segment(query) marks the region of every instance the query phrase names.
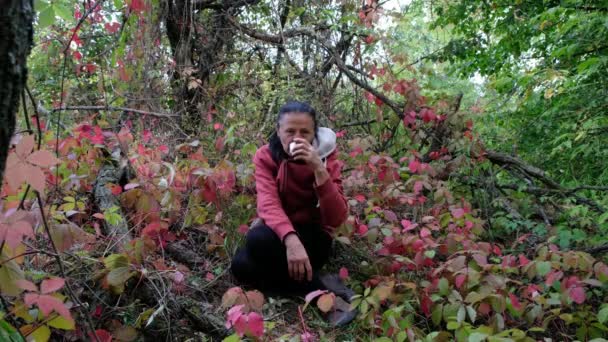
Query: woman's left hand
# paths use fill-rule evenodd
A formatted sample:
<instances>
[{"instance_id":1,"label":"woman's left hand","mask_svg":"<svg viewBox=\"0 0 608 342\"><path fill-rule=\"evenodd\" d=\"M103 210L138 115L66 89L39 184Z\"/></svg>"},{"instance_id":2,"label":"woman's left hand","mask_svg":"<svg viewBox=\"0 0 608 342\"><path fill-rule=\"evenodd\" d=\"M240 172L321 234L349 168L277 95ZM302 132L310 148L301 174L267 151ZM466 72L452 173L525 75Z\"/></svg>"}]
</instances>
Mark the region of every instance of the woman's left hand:
<instances>
[{"instance_id":1,"label":"woman's left hand","mask_svg":"<svg viewBox=\"0 0 608 342\"><path fill-rule=\"evenodd\" d=\"M296 144L292 154L294 160L299 160L303 161L314 171L320 169L323 165L323 164L319 155L315 148L306 140L301 138L295 138L293 140Z\"/></svg>"}]
</instances>

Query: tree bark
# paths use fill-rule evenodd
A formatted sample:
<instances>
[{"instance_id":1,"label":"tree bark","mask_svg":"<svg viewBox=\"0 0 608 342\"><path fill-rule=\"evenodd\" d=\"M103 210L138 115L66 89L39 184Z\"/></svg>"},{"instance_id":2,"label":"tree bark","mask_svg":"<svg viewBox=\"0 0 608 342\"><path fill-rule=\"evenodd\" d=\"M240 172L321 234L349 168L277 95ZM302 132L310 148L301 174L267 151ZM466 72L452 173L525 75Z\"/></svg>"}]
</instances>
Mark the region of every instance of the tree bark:
<instances>
[{"instance_id":1,"label":"tree bark","mask_svg":"<svg viewBox=\"0 0 608 342\"><path fill-rule=\"evenodd\" d=\"M15 129L15 119L19 104L19 98L27 79L27 70L26 66L27 58L30 52L33 40L33 0L0 0L0 185L3 179L6 160L8 155L9 143Z\"/></svg>"}]
</instances>

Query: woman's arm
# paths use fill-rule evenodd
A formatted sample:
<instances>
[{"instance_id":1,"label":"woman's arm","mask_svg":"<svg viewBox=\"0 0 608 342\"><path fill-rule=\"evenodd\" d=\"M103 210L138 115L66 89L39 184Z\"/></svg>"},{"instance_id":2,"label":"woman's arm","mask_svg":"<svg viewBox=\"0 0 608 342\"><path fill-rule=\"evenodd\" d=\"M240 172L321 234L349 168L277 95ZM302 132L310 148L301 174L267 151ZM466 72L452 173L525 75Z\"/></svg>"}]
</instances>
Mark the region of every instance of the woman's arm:
<instances>
[{"instance_id":1,"label":"woman's arm","mask_svg":"<svg viewBox=\"0 0 608 342\"><path fill-rule=\"evenodd\" d=\"M348 213L348 205L345 197L343 191L341 175L341 171L343 163L337 159L337 151L335 151L328 157L326 165L327 179L323 182L316 182L315 187L320 207L322 224L327 227L334 229L341 225L347 219ZM317 177L317 173L315 170L315 177Z\"/></svg>"},{"instance_id":2,"label":"woman's arm","mask_svg":"<svg viewBox=\"0 0 608 342\"><path fill-rule=\"evenodd\" d=\"M272 229L282 241L289 232L296 232L283 209L279 195L275 178L272 171L276 166L275 162L273 161L267 146L264 146L257 151L254 157L255 175L257 198L257 210L258 216L264 220L266 225Z\"/></svg>"}]
</instances>

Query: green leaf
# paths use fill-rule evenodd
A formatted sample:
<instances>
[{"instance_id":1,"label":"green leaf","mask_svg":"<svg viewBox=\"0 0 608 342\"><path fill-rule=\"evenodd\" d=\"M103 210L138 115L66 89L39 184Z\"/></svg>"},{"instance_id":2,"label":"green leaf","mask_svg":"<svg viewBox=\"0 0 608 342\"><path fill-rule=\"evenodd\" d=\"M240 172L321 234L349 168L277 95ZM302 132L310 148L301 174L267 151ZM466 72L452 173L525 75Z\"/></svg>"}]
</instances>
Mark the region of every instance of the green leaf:
<instances>
[{"instance_id":1,"label":"green leaf","mask_svg":"<svg viewBox=\"0 0 608 342\"><path fill-rule=\"evenodd\" d=\"M465 307L467 308L466 309L468 314L471 322L474 323L476 319L476 310L472 307L474 306L469 305Z\"/></svg>"},{"instance_id":2,"label":"green leaf","mask_svg":"<svg viewBox=\"0 0 608 342\"><path fill-rule=\"evenodd\" d=\"M45 8L39 13L38 24L38 28L41 29L47 27L51 25L55 22L55 13L53 7L54 6L49 6Z\"/></svg>"},{"instance_id":3,"label":"green leaf","mask_svg":"<svg viewBox=\"0 0 608 342\"><path fill-rule=\"evenodd\" d=\"M599 216L598 221L599 224L601 224L607 221L608 221L608 211Z\"/></svg>"},{"instance_id":4,"label":"green leaf","mask_svg":"<svg viewBox=\"0 0 608 342\"><path fill-rule=\"evenodd\" d=\"M465 320L466 316L466 309L464 305L463 305L459 307L457 314L457 321L458 323L462 323Z\"/></svg>"},{"instance_id":5,"label":"green leaf","mask_svg":"<svg viewBox=\"0 0 608 342\"><path fill-rule=\"evenodd\" d=\"M104 264L106 268L111 270L116 268L123 267L127 267L129 264L127 257L123 254L112 254L105 258L104 259Z\"/></svg>"},{"instance_id":6,"label":"green leaf","mask_svg":"<svg viewBox=\"0 0 608 342\"><path fill-rule=\"evenodd\" d=\"M124 3L124 1L122 0L114 0L114 5L116 9L121 9L123 7Z\"/></svg>"},{"instance_id":7,"label":"green leaf","mask_svg":"<svg viewBox=\"0 0 608 342\"><path fill-rule=\"evenodd\" d=\"M124 285L124 284L133 274L129 267L120 267L113 269L107 276L107 280L109 284L116 287L120 287Z\"/></svg>"},{"instance_id":8,"label":"green leaf","mask_svg":"<svg viewBox=\"0 0 608 342\"><path fill-rule=\"evenodd\" d=\"M21 335L15 328L5 321L4 320L0 320L0 340L2 341L25 342Z\"/></svg>"},{"instance_id":9,"label":"green leaf","mask_svg":"<svg viewBox=\"0 0 608 342\"><path fill-rule=\"evenodd\" d=\"M538 275L542 277L543 277L548 274L551 270L551 263L547 261L543 261L541 262L537 262L535 266L536 266L536 270Z\"/></svg>"},{"instance_id":10,"label":"green leaf","mask_svg":"<svg viewBox=\"0 0 608 342\"><path fill-rule=\"evenodd\" d=\"M598 312L597 317L598 321L603 324L604 323L608 321L608 306L605 306Z\"/></svg>"},{"instance_id":11,"label":"green leaf","mask_svg":"<svg viewBox=\"0 0 608 342\"><path fill-rule=\"evenodd\" d=\"M74 18L72 13L69 8L64 5L66 4L56 3L54 6L55 13L61 18L67 22L70 23L74 21Z\"/></svg>"},{"instance_id":12,"label":"green leaf","mask_svg":"<svg viewBox=\"0 0 608 342\"><path fill-rule=\"evenodd\" d=\"M447 329L450 330L454 330L459 328L460 327L460 323L455 321L451 321L447 323Z\"/></svg>"},{"instance_id":13,"label":"green leaf","mask_svg":"<svg viewBox=\"0 0 608 342\"><path fill-rule=\"evenodd\" d=\"M592 67L601 62L600 58L596 57L591 57L581 63L577 66L577 70L580 74L581 73Z\"/></svg>"},{"instance_id":14,"label":"green leaf","mask_svg":"<svg viewBox=\"0 0 608 342\"><path fill-rule=\"evenodd\" d=\"M49 4L47 0L35 0L34 3L35 11L39 12L49 6Z\"/></svg>"},{"instance_id":15,"label":"green leaf","mask_svg":"<svg viewBox=\"0 0 608 342\"><path fill-rule=\"evenodd\" d=\"M222 342L237 342L241 341L241 339L238 334L235 333L223 339Z\"/></svg>"},{"instance_id":16,"label":"green leaf","mask_svg":"<svg viewBox=\"0 0 608 342\"><path fill-rule=\"evenodd\" d=\"M489 335L484 333L476 332L469 335L468 340L468 342L481 342L486 340L486 339Z\"/></svg>"},{"instance_id":17,"label":"green leaf","mask_svg":"<svg viewBox=\"0 0 608 342\"><path fill-rule=\"evenodd\" d=\"M393 342L393 340L387 337L379 337L381 338L377 338L372 341L376 342Z\"/></svg>"},{"instance_id":18,"label":"green leaf","mask_svg":"<svg viewBox=\"0 0 608 342\"><path fill-rule=\"evenodd\" d=\"M441 278L438 283L438 287L440 294L444 296L448 294L449 288L449 284L447 279L445 278Z\"/></svg>"},{"instance_id":19,"label":"green leaf","mask_svg":"<svg viewBox=\"0 0 608 342\"><path fill-rule=\"evenodd\" d=\"M441 303L436 305L435 304L434 310L433 308L431 319L432 317L432 321L435 325L439 325L441 322L442 317L443 313L443 304Z\"/></svg>"}]
</instances>

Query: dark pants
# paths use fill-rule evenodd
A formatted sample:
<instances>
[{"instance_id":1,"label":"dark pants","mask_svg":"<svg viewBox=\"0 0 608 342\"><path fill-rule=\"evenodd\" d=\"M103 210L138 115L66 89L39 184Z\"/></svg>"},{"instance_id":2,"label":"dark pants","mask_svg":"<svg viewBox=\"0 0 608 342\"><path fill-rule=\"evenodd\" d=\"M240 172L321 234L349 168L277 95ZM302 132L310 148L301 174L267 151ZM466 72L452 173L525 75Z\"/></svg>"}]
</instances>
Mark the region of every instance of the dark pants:
<instances>
[{"instance_id":1,"label":"dark pants","mask_svg":"<svg viewBox=\"0 0 608 342\"><path fill-rule=\"evenodd\" d=\"M295 281L289 277L285 246L271 228L265 225L260 225L253 228L247 233L245 246L241 247L236 253L232 261L231 270L235 278L241 283L266 292L287 295L302 295L315 290L324 288L318 277L318 272L327 261L331 253L332 241L331 237L318 226L309 226L295 227L300 239L306 250L313 269L313 281L309 282L305 280L301 282Z\"/></svg>"}]
</instances>

